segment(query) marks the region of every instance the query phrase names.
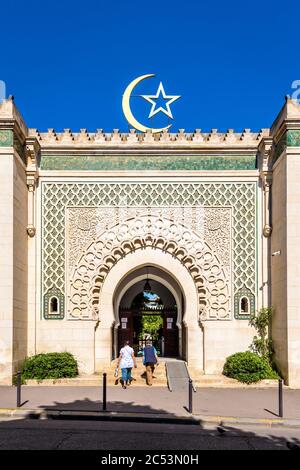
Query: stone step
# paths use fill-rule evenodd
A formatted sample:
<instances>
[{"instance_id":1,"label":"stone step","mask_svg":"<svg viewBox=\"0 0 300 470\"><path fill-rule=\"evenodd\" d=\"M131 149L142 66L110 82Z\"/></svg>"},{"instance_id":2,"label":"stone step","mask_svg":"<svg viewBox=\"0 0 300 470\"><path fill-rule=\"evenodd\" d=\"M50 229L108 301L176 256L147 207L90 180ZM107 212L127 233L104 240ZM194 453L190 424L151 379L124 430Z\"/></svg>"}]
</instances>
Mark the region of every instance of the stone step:
<instances>
[{"instance_id":1,"label":"stone step","mask_svg":"<svg viewBox=\"0 0 300 470\"><path fill-rule=\"evenodd\" d=\"M234 379L231 379L222 375L212 375L214 374L205 375L193 374L191 377L195 386L201 388L267 388L278 387L278 380L265 380L249 385L241 383ZM81 386L89 386L102 387L102 374L95 374L93 375L85 375L74 378L56 379L45 379L41 381L35 380L27 380L26 383L27 386ZM165 364L160 363L154 372L153 386L167 387L167 380L165 372ZM146 382L144 374L145 369L142 365L133 370L132 374L134 378L133 385L136 386L145 386ZM107 374L107 385L111 386L115 385L116 379L114 376L115 367L111 367L106 370ZM119 379L121 375L119 372Z\"/></svg>"},{"instance_id":2,"label":"stone step","mask_svg":"<svg viewBox=\"0 0 300 470\"><path fill-rule=\"evenodd\" d=\"M134 385L142 385L142 386L146 385L146 370L144 365L143 365L141 360L137 360L137 368L132 368L132 376L134 379L132 383ZM153 375L153 385L160 386L167 386L167 382L166 371L164 362L160 362L158 366L156 366ZM106 369L107 375L107 383L112 386L116 381L116 377L114 377L114 372L116 367L117 361L113 361L110 368ZM121 377L121 371L119 368L119 380Z\"/></svg>"},{"instance_id":3,"label":"stone step","mask_svg":"<svg viewBox=\"0 0 300 470\"><path fill-rule=\"evenodd\" d=\"M25 386L85 386L102 387L102 375L93 375L89 376L81 376L74 378L55 379L33 380L27 380ZM146 386L146 377L142 377L142 375L136 372L132 374L134 379L131 385L138 386ZM154 371L153 378L153 386L158 386L162 387L167 386L167 382L165 377L157 376ZM107 374L107 385L110 386L118 385L120 382L121 374L119 374L118 381L116 384L116 377L112 374Z\"/></svg>"},{"instance_id":4,"label":"stone step","mask_svg":"<svg viewBox=\"0 0 300 470\"><path fill-rule=\"evenodd\" d=\"M31 379L27 380L25 386L51 386L53 385L58 386L87 386L85 387L93 386L98 387L102 386L102 377L98 375L88 375L84 376L79 376L74 378L52 379L35 380Z\"/></svg>"},{"instance_id":5,"label":"stone step","mask_svg":"<svg viewBox=\"0 0 300 470\"><path fill-rule=\"evenodd\" d=\"M259 381L259 382L247 385L236 380L225 376L221 374L219 375L215 374L211 374L201 375L198 373L194 373L190 371L190 375L192 379L195 386L201 388L209 387L220 388L265 388L274 387L278 386L278 380L273 380L267 379Z\"/></svg>"},{"instance_id":6,"label":"stone step","mask_svg":"<svg viewBox=\"0 0 300 470\"><path fill-rule=\"evenodd\" d=\"M101 387L103 378L102 374L84 375L75 378L55 379L45 379L41 381L35 380L26 380L26 386L49 386L53 385L58 386L90 386ZM146 381L145 366L143 365L141 360L137 360L137 368L132 368L132 376L134 379L132 383L133 386L146 386ZM165 362L160 362L159 364L155 369L153 376L153 386L167 387L167 382L165 366ZM118 382L114 374L117 362L116 359L107 367L102 371L107 373L107 386L114 386L120 384L121 372L119 368Z\"/></svg>"}]
</instances>

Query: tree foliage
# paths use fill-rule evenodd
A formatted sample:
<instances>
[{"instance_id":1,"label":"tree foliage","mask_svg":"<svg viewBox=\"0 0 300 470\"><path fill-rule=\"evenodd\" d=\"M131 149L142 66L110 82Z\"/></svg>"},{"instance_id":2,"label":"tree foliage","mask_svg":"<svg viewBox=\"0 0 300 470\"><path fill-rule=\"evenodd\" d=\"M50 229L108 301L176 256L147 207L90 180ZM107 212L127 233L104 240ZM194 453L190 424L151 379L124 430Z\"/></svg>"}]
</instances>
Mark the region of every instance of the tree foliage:
<instances>
[{"instance_id":1,"label":"tree foliage","mask_svg":"<svg viewBox=\"0 0 300 470\"><path fill-rule=\"evenodd\" d=\"M147 333L150 334L153 339L157 339L158 334L158 330L162 327L163 323L163 318L159 315L143 315L142 318L142 330L141 332L142 338L146 332Z\"/></svg>"},{"instance_id":2,"label":"tree foliage","mask_svg":"<svg viewBox=\"0 0 300 470\"><path fill-rule=\"evenodd\" d=\"M272 363L273 352L274 353L272 340L269 335L270 325L273 313L273 308L261 308L258 312L250 317L249 324L256 329L257 335L254 336L252 344L250 346L250 350L256 353L270 363Z\"/></svg>"}]
</instances>

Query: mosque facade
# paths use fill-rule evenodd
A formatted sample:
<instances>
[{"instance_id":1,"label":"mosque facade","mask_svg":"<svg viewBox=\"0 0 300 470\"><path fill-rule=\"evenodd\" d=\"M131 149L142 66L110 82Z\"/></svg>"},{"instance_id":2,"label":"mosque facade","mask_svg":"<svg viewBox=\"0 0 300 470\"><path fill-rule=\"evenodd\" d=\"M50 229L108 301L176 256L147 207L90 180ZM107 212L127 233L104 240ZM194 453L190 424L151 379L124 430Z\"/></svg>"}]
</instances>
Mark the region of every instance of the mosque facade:
<instances>
[{"instance_id":1,"label":"mosque facade","mask_svg":"<svg viewBox=\"0 0 300 470\"><path fill-rule=\"evenodd\" d=\"M220 374L227 356L248 349L255 332L249 324L250 316L263 307L274 307L271 329L276 363L287 384L300 387L300 104L288 98L272 126L254 133L247 129L238 133L230 129L224 134L215 129L208 133L163 130L159 132L131 130L127 133L80 130L57 132L53 129L43 132L28 128L11 97L0 103L0 230L1 236L0 281L0 384L9 384L24 358L42 352L70 351L76 357L81 375L98 373L116 357L123 340L128 339L138 348L142 317L158 315L160 321L160 340L164 340L163 355L183 358L193 370L200 374ZM137 303L145 289L153 295L148 302Z\"/></svg>"}]
</instances>

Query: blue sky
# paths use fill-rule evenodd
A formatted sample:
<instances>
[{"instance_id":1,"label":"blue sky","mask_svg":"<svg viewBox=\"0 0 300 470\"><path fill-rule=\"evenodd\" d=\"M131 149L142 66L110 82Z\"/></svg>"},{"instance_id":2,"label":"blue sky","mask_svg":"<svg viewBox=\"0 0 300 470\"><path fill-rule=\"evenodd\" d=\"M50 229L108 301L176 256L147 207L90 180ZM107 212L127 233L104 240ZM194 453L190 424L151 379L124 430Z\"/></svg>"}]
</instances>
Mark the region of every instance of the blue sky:
<instances>
[{"instance_id":1,"label":"blue sky","mask_svg":"<svg viewBox=\"0 0 300 470\"><path fill-rule=\"evenodd\" d=\"M157 75L137 86L136 94L154 94L161 80L167 94L183 96L171 105L174 118L172 130L185 129L189 131L199 128L206 132L215 127L223 131L233 127L237 132L249 127L254 130L270 126L284 102L285 94L291 94L291 83L300 78L299 30L300 2L287 0L283 3L266 0L201 2L194 0L176 1L119 1L87 0L83 2L69 1L12 1L1 5L0 39L1 43L0 80L5 80L8 94L12 94L29 127L35 127L42 131L48 128L78 130L83 127L91 131L101 128L108 132L113 129L128 130L128 125L122 113L121 100L126 86L137 76L153 73ZM131 100L132 109L138 118L147 126L155 125L155 118L148 120L151 104L138 97Z\"/></svg>"}]
</instances>

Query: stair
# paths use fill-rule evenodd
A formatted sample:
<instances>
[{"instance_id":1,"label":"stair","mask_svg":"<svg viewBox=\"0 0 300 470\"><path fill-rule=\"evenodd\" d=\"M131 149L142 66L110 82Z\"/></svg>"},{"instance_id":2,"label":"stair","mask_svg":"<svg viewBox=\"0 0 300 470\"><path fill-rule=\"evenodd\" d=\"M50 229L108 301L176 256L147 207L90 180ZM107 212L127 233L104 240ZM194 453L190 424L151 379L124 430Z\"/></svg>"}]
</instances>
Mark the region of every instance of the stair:
<instances>
[{"instance_id":1,"label":"stair","mask_svg":"<svg viewBox=\"0 0 300 470\"><path fill-rule=\"evenodd\" d=\"M53 379L45 379L40 381L36 380L26 380L26 386L49 386L53 385L58 386L94 386L101 387L103 382L102 373L107 372L107 386L113 386L120 385L121 371L119 368L119 374L118 381L114 376L117 360L113 360L110 365L97 374L87 375L82 375L75 378ZM154 370L152 385L158 387L167 387L167 380L165 362L166 361L160 360L158 365ZM146 380L145 367L142 363L142 359L137 357L137 368L132 368L132 376L134 379L132 382L132 386L146 386Z\"/></svg>"},{"instance_id":2,"label":"stair","mask_svg":"<svg viewBox=\"0 0 300 470\"><path fill-rule=\"evenodd\" d=\"M201 374L194 369L189 367L189 373L194 385L199 389L204 388L266 388L270 388L278 386L278 381L276 380L265 379L253 384L249 384L242 383L234 379L225 376L221 374Z\"/></svg>"},{"instance_id":3,"label":"stair","mask_svg":"<svg viewBox=\"0 0 300 470\"><path fill-rule=\"evenodd\" d=\"M134 380L132 382L132 386L146 386L146 371L145 367L142 363L142 359L138 358L137 361L137 368L132 368L132 376ZM165 362L160 360L158 366L156 366L153 375L153 380L152 382L153 386L163 387L167 387L167 379L166 375ZM117 384L114 376L114 372L117 364L117 360L113 360L111 366L104 372L107 372L107 385L109 386L116 385L120 385L121 371L119 368L119 375Z\"/></svg>"}]
</instances>

